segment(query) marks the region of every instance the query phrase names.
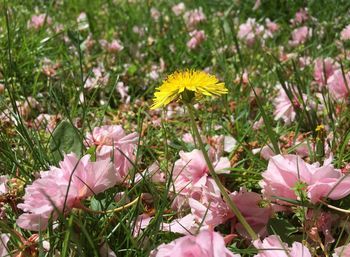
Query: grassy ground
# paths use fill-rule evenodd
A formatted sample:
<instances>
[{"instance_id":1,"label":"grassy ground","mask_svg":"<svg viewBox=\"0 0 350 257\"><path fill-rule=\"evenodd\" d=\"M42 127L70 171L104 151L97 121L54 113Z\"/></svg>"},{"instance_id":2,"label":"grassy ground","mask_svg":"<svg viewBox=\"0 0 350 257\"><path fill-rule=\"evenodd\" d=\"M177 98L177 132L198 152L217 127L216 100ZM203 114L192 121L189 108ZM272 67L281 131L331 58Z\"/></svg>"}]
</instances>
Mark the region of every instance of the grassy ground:
<instances>
[{"instance_id":1,"label":"grassy ground","mask_svg":"<svg viewBox=\"0 0 350 257\"><path fill-rule=\"evenodd\" d=\"M186 11L201 7L206 17L196 28L205 31L206 38L197 49L191 50L186 45L190 38L183 16L177 16L171 11L174 1L114 1L110 0L32 1L5 1L0 2L0 83L6 88L0 91L0 173L11 178L11 190L1 202L6 213L0 222L0 231L11 234L11 249L19 248L21 241L14 231L28 239L33 233L18 227L15 222L21 211L14 206L23 198L25 185L31 184L41 171L52 165L56 166L61 158L54 149L52 132L35 127L34 120L41 112L58 116L57 121L65 120L74 125L67 137L76 141L80 152L94 154L94 149L87 149L83 144L86 133L107 122L122 125L127 132L138 132L140 136L132 172L139 173L157 160L166 173L171 174L173 164L179 157L179 150L190 151L195 147L180 140L183 134L191 131L188 115L179 112L168 119L163 111L150 111L151 99L156 88L166 76L176 70L189 68L206 69L226 83L229 92L226 96L208 101L200 100L198 124L204 136L231 135L237 140L237 148L226 155L231 159L231 173L223 176L227 188L232 191L244 187L255 192L260 192L261 173L267 168L267 161L252 153L252 149L272 143L276 147L279 143L282 152L293 152L293 148L285 146L302 134L306 142L318 142L319 148L308 157L310 161L324 161L324 145L329 143L334 156L335 168L342 168L350 161L349 144L349 126L350 112L346 103L335 104L325 92L327 106L321 113L301 106L293 123L287 125L281 120L274 120L272 101L276 95L276 84L296 84L300 91L312 98L313 65L300 66L298 57L307 57L314 61L317 57L337 57L344 69L348 70L347 45L339 45L339 33L349 22L348 16L350 5L349 1L264 1L256 11L252 9L256 1L185 1ZM146 178L137 183L133 183L128 187L116 186L86 201L85 205L94 210L103 210L118 206L113 197L118 192L124 192L131 200L144 193L149 193L154 201L150 205L143 201L117 213L95 215L78 209L60 218L60 227L39 233L39 237L48 240L51 249L47 254L39 242L37 255L52 256L59 251L61 256L98 256L101 243L106 241L117 256L146 256L160 244L170 242L180 235L159 231L160 223L170 221L179 215L170 208L171 202L168 196L170 183L157 184ZM238 28L250 17L264 25L266 17L281 26L274 36L265 40L264 46L259 39L250 47L237 38ZM290 23L299 9L307 7L311 17L306 23L313 32L305 44L295 47L288 44L292 30ZM153 213L155 218L139 237L133 237L134 221L141 213ZM84 87L89 79L94 77L93 70L100 66L108 76L107 82L88 89ZM252 256L253 247L237 237L228 247L245 256ZM124 48L118 53L110 53L99 44L100 39L110 40L119 39ZM45 25L37 30L27 27L32 15L40 13L47 15ZM115 88L118 81L129 87L130 104L124 102ZM279 59L282 46L285 53L296 55L288 60ZM258 130L253 130L253 124L262 117L265 124ZM315 129L321 124L328 126L323 136ZM45 75L45 67L53 67L53 76ZM294 223L302 227L300 220L287 215ZM249 83L244 82L243 75L245 71L249 74ZM83 11L87 17L80 21L76 19ZM155 9L159 11L159 18L151 18ZM223 226L217 229L225 234L227 227ZM349 207L344 199L343 208ZM328 143L326 137L334 135Z\"/></svg>"}]
</instances>

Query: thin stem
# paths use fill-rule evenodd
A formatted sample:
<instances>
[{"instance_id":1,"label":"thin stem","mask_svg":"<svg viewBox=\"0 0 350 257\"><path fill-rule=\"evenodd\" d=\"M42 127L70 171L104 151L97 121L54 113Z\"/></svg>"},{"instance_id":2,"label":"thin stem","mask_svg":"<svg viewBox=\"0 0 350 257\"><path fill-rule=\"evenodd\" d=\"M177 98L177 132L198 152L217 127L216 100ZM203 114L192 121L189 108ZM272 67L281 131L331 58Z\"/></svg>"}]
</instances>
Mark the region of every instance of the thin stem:
<instances>
[{"instance_id":1,"label":"thin stem","mask_svg":"<svg viewBox=\"0 0 350 257\"><path fill-rule=\"evenodd\" d=\"M90 209L85 206L79 202L76 206L76 208L80 209L87 212L95 214L105 214L119 212L127 208L128 208L137 203L140 197L136 197L133 201L122 206L118 207L114 209L103 211L99 211Z\"/></svg>"},{"instance_id":2,"label":"thin stem","mask_svg":"<svg viewBox=\"0 0 350 257\"><path fill-rule=\"evenodd\" d=\"M236 205L229 196L215 171L211 161L210 160L207 152L203 143L196 124L195 119L195 111L192 105L187 103L186 102L187 109L188 109L194 133L200 148L202 152L206 162L207 163L210 174L218 186L225 202L233 212L239 221L243 226L246 230L251 238L254 240L258 239L258 236L247 222L246 220L239 210Z\"/></svg>"},{"instance_id":3,"label":"thin stem","mask_svg":"<svg viewBox=\"0 0 350 257\"><path fill-rule=\"evenodd\" d=\"M350 210L343 209L329 204L321 200L319 200L322 204L331 209L347 214L347 215L350 214Z\"/></svg>"}]
</instances>

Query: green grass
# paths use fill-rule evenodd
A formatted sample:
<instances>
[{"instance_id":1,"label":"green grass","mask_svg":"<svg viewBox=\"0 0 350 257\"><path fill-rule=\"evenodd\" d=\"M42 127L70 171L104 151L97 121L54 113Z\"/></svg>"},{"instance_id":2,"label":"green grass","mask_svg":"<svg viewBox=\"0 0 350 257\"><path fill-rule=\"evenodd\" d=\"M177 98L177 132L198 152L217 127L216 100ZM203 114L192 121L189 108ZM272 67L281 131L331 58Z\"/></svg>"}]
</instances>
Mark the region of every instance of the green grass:
<instances>
[{"instance_id":1,"label":"green grass","mask_svg":"<svg viewBox=\"0 0 350 257\"><path fill-rule=\"evenodd\" d=\"M167 1L72 0L68 1L14 1L2 0L0 6L0 83L5 85L5 91L0 94L0 114L9 111L13 120L8 123L4 117L0 121L0 173L15 179L20 186L14 186L12 193L3 203L7 214L0 222L0 232L11 234L11 249L16 248L21 244L15 230L28 239L32 233L21 229L14 223L20 212L14 206L22 200L24 184L30 184L39 172L59 162L49 146L53 136L44 130L37 130L32 127L33 121L40 113L57 114L72 124L80 123L76 130L76 136L83 142L85 134L108 119L113 123L120 124L129 132L135 131L141 134L133 172L141 172L155 161L159 161L165 173L171 174L173 163L178 159L180 150L191 151L193 146L183 143L181 138L184 133L191 131L187 115L177 115L169 121L162 118L161 126L155 126L151 121L162 116L161 112L150 111L151 99L155 89L167 75L176 70L189 68L202 69L208 68L225 82L229 92L225 97L208 101L202 100L198 123L204 135L232 135L238 142L238 146L229 156L238 156L231 173L224 176L228 189L237 190L243 186L260 193L258 182L268 162L251 153L253 142L258 148L271 142L277 153L280 138L294 132L303 132L310 142L320 139L322 146L327 142L315 132L316 125L327 123L334 137L332 147L336 167L340 168L350 161L349 142L349 126L350 114L348 106L343 105L343 111L333 120L328 119L334 111L334 104L326 92L324 96L329 103L328 113L316 114L302 106L295 122L286 127L282 121L274 121L272 99L276 95L275 84L288 82L297 85L299 93L313 94L311 87L313 67L308 66L301 70L296 61L279 62L279 46L283 45L287 52L294 52L298 56L320 57L333 57L340 53L336 45L340 30L349 24L348 12L350 5L348 1L264 1L257 11L252 10L255 1L185 1L186 9L190 10L201 6L208 19L197 27L205 31L207 38L197 50L189 51L185 44L190 38L182 17L173 15L171 8L175 2ZM118 213L98 215L77 210L59 218L60 224L59 229L43 231L39 236L50 242L51 250L47 253L39 246L39 256L54 256L55 251L60 251L62 256L97 256L101 244L106 241L117 256L148 256L150 251L160 244L172 241L179 235L159 231L161 222L170 220L177 215L171 209L168 195L170 183L160 185L145 179L129 188L116 187L86 201L85 205L94 210L104 210L117 206L113 198L116 193L123 191L131 200L146 192L153 196L154 219L138 238L132 236L136 216L148 210L142 201ZM239 25L252 16L263 25L265 17L277 22L281 27L274 38L268 39L263 47L258 43L248 49L236 36ZM289 22L300 7L308 7L310 15L319 21L310 20L306 23L313 29L314 35L306 44L294 49L288 46L291 30ZM102 63L110 77L107 84L89 91L83 88L94 67ZM36 32L28 28L27 23L34 13L46 13L54 21ZM122 42L124 48L119 54L111 54L101 49L98 40L102 39L111 40L117 38ZM131 99L130 105L124 105L115 89L117 81L122 81L128 86ZM17 103L28 103L28 97L33 97L40 103L26 116L20 115ZM59 64L56 76L48 77L43 74L42 67L45 58ZM153 65L159 65L162 59L166 65L158 80L152 80L148 75ZM232 246L244 256L252 256L252 250L247 248L247 242L236 240ZM77 16L82 12L86 12L89 28L78 30ZM252 124L262 116L266 125L257 131L252 129ZM154 22L149 12L153 6L161 12L160 20ZM84 43L89 34L96 42L90 50L86 49ZM238 79L246 69L249 74L249 84L245 85ZM145 29L144 35L140 36L133 32L134 25ZM349 62L345 57L342 62L346 71L349 67ZM94 150L83 148L82 153L94 154ZM62 31L55 31L54 25L63 24ZM314 154L313 160L323 160L323 156ZM225 45L228 49L220 50ZM320 35L321 28L325 34Z\"/></svg>"}]
</instances>

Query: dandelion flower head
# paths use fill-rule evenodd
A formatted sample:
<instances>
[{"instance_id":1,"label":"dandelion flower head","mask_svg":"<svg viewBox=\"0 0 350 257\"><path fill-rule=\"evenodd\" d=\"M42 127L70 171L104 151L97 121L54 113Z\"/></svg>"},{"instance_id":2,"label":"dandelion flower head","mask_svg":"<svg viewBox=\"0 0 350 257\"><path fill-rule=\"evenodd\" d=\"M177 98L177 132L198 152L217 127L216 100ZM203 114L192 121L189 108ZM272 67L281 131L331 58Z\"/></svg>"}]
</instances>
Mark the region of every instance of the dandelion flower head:
<instances>
[{"instance_id":1,"label":"dandelion flower head","mask_svg":"<svg viewBox=\"0 0 350 257\"><path fill-rule=\"evenodd\" d=\"M163 82L163 84L157 88L153 100L154 102L151 109L156 109L165 106L171 102L177 99L182 96L182 101L187 92L192 92L196 97L207 96L218 96L223 94L227 94L228 91L223 82L219 82L219 80L213 75L208 74L203 71L189 70L183 71L177 71L168 76Z\"/></svg>"}]
</instances>

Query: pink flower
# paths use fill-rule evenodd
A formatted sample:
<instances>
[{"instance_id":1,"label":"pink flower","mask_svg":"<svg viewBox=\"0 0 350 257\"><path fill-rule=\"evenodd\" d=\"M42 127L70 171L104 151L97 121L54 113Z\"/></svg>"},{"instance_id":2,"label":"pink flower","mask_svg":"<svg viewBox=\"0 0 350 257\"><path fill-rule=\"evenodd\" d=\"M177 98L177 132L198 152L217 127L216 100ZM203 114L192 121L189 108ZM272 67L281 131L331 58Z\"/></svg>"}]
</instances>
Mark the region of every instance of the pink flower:
<instances>
[{"instance_id":1,"label":"pink flower","mask_svg":"<svg viewBox=\"0 0 350 257\"><path fill-rule=\"evenodd\" d=\"M51 167L49 171L41 172L41 178L34 181L32 185L27 186L25 190L24 203L18 204L18 208L22 209L25 213L17 218L17 223L21 228L31 230L37 231L46 229L50 216L55 220L58 216L58 211L65 213L69 211L73 208L81 205L80 201L94 195L104 191L116 184L117 180L112 163L108 160L103 160L95 162L89 162L90 156L86 155L80 159L74 154L67 154L64 158L59 167Z\"/></svg>"},{"instance_id":2,"label":"pink flower","mask_svg":"<svg viewBox=\"0 0 350 257\"><path fill-rule=\"evenodd\" d=\"M91 133L87 134L85 143L89 146L97 145L96 156L97 160L104 160L112 158L114 162L118 178L118 183L123 183L127 178L129 170L132 166L132 163L135 159L135 151L138 140L138 134L136 133L126 134L121 126L115 125L106 125L101 127L95 127Z\"/></svg>"},{"instance_id":3,"label":"pink flower","mask_svg":"<svg viewBox=\"0 0 350 257\"><path fill-rule=\"evenodd\" d=\"M141 233L143 229L144 229L148 226L150 222L153 218L151 217L147 214L140 214L136 219L133 226L133 230L132 232L134 237L138 237Z\"/></svg>"},{"instance_id":4,"label":"pink flower","mask_svg":"<svg viewBox=\"0 0 350 257\"><path fill-rule=\"evenodd\" d=\"M350 257L350 244L346 244L348 245L344 245L336 248L334 250L335 253L331 256L336 257Z\"/></svg>"},{"instance_id":5,"label":"pink flower","mask_svg":"<svg viewBox=\"0 0 350 257\"><path fill-rule=\"evenodd\" d=\"M8 177L6 175L2 175L1 177L0 175L0 194L4 194L8 193L8 187L7 183L8 181Z\"/></svg>"},{"instance_id":6,"label":"pink flower","mask_svg":"<svg viewBox=\"0 0 350 257\"><path fill-rule=\"evenodd\" d=\"M262 240L264 241L257 240L253 242L254 246L259 249L259 254L253 256L256 257L312 257L310 251L302 244L298 242L293 242L292 247L288 247L287 243L283 243L279 237L280 236L272 235Z\"/></svg>"},{"instance_id":7,"label":"pink flower","mask_svg":"<svg viewBox=\"0 0 350 257\"><path fill-rule=\"evenodd\" d=\"M41 114L38 115L38 116L33 122L36 129L44 128L47 132L52 133L56 127L58 122L61 120L61 116L59 115Z\"/></svg>"},{"instance_id":8,"label":"pink flower","mask_svg":"<svg viewBox=\"0 0 350 257\"><path fill-rule=\"evenodd\" d=\"M301 44L304 44L311 34L311 29L310 29L306 26L302 26L304 27L296 28L292 33L292 41L289 42L291 46L297 46Z\"/></svg>"},{"instance_id":9,"label":"pink flower","mask_svg":"<svg viewBox=\"0 0 350 257\"><path fill-rule=\"evenodd\" d=\"M293 105L284 89L280 86L278 95L273 101L275 108L274 114L275 118L275 120L280 120L278 119L282 118L286 124L288 124L295 120L296 114ZM298 101L296 97L295 99L296 103Z\"/></svg>"},{"instance_id":10,"label":"pink flower","mask_svg":"<svg viewBox=\"0 0 350 257\"><path fill-rule=\"evenodd\" d=\"M116 88L117 92L120 94L121 100L123 103L128 104L130 103L130 95L128 94L129 88L128 86L124 85L124 83L120 81L120 82L117 83Z\"/></svg>"},{"instance_id":11,"label":"pink flower","mask_svg":"<svg viewBox=\"0 0 350 257\"><path fill-rule=\"evenodd\" d=\"M266 160L268 160L272 157L276 155L271 144L267 145L266 145L260 148L258 148L252 149L252 153L255 154L259 153L262 158Z\"/></svg>"},{"instance_id":12,"label":"pink flower","mask_svg":"<svg viewBox=\"0 0 350 257\"><path fill-rule=\"evenodd\" d=\"M8 234L1 234L0 237L0 256L2 257L7 256L11 256L8 251L7 244L8 243L10 239Z\"/></svg>"},{"instance_id":13,"label":"pink flower","mask_svg":"<svg viewBox=\"0 0 350 257\"><path fill-rule=\"evenodd\" d=\"M188 195L193 187L200 187L205 185L209 172L209 170L203 155L200 150L195 149L191 152L184 152L182 151L178 154L180 155L180 159L176 161L174 166L173 177L175 192L184 195ZM229 171L223 169L230 168L230 162L226 157L222 157L217 160L214 160L213 164L217 173L229 173Z\"/></svg>"},{"instance_id":14,"label":"pink flower","mask_svg":"<svg viewBox=\"0 0 350 257\"><path fill-rule=\"evenodd\" d=\"M326 85L328 80L334 73L337 67L338 66L334 64L334 60L330 58L323 59L321 58L317 58L315 62L314 69L314 80L321 86L322 86Z\"/></svg>"},{"instance_id":15,"label":"pink flower","mask_svg":"<svg viewBox=\"0 0 350 257\"><path fill-rule=\"evenodd\" d=\"M38 30L42 27L43 27L45 23L45 18L46 20L46 24L50 25L52 23L52 19L48 16L45 14L41 14L37 15L33 15L28 23L28 28L33 28L34 30Z\"/></svg>"},{"instance_id":16,"label":"pink flower","mask_svg":"<svg viewBox=\"0 0 350 257\"><path fill-rule=\"evenodd\" d=\"M336 99L348 100L347 99L350 94L350 72L343 74L342 70L338 69L333 74L328 80L327 83L328 88L330 92L334 97ZM345 76L346 82L344 79Z\"/></svg>"},{"instance_id":17,"label":"pink flower","mask_svg":"<svg viewBox=\"0 0 350 257\"><path fill-rule=\"evenodd\" d=\"M99 42L102 48L106 50L107 52L112 53L118 53L124 49L124 48L120 41L116 39L112 40L112 42L108 42L107 40L101 39Z\"/></svg>"},{"instance_id":18,"label":"pink flower","mask_svg":"<svg viewBox=\"0 0 350 257\"><path fill-rule=\"evenodd\" d=\"M261 36L262 35L264 31L264 27L256 22L255 19L249 18L248 19L246 22L247 23L242 24L239 26L239 30L237 36L240 40L245 41L248 47L252 47L254 44L257 38Z\"/></svg>"},{"instance_id":19,"label":"pink flower","mask_svg":"<svg viewBox=\"0 0 350 257\"><path fill-rule=\"evenodd\" d=\"M190 33L191 38L187 43L187 47L190 49L195 49L206 39L205 32L202 30L199 31L195 30Z\"/></svg>"},{"instance_id":20,"label":"pink flower","mask_svg":"<svg viewBox=\"0 0 350 257\"><path fill-rule=\"evenodd\" d=\"M193 234L197 232L199 227L197 223L196 222L195 218L196 217L191 214L189 214L181 218L177 219L176 219L169 223L162 223L162 231L167 231L180 234L187 235Z\"/></svg>"},{"instance_id":21,"label":"pink flower","mask_svg":"<svg viewBox=\"0 0 350 257\"><path fill-rule=\"evenodd\" d=\"M273 22L271 22L268 18L265 20L266 28L264 31L263 38L265 39L274 37L273 36L273 34L279 30L279 27L277 23Z\"/></svg>"},{"instance_id":22,"label":"pink flower","mask_svg":"<svg viewBox=\"0 0 350 257\"><path fill-rule=\"evenodd\" d=\"M223 237L219 233L211 231L206 230L201 232L196 236L190 235L179 238L175 240L168 244L163 244L159 246L151 252L150 257L238 257L241 255L234 254L225 247L225 243Z\"/></svg>"},{"instance_id":23,"label":"pink flower","mask_svg":"<svg viewBox=\"0 0 350 257\"><path fill-rule=\"evenodd\" d=\"M95 67L92 69L92 73L88 78L85 83L84 88L88 89L89 90L101 87L102 86L106 86L109 80L109 74L106 72L104 67L102 66L104 65L99 65L101 66Z\"/></svg>"},{"instance_id":24,"label":"pink flower","mask_svg":"<svg viewBox=\"0 0 350 257\"><path fill-rule=\"evenodd\" d=\"M348 25L341 31L340 38L342 41L346 41L350 39L350 25Z\"/></svg>"},{"instance_id":25,"label":"pink flower","mask_svg":"<svg viewBox=\"0 0 350 257\"><path fill-rule=\"evenodd\" d=\"M177 16L181 15L185 10L186 8L184 3L182 2L181 2L178 4L173 6L172 9L173 13Z\"/></svg>"},{"instance_id":26,"label":"pink flower","mask_svg":"<svg viewBox=\"0 0 350 257\"><path fill-rule=\"evenodd\" d=\"M308 20L309 19L309 15L308 14L307 9L300 9L297 13L296 11L295 18L291 20L291 23L294 25L300 24Z\"/></svg>"},{"instance_id":27,"label":"pink flower","mask_svg":"<svg viewBox=\"0 0 350 257\"><path fill-rule=\"evenodd\" d=\"M107 51L110 53L117 53L123 50L124 47L123 46L120 42L120 41L115 39L110 43L109 43L107 47Z\"/></svg>"},{"instance_id":28,"label":"pink flower","mask_svg":"<svg viewBox=\"0 0 350 257\"><path fill-rule=\"evenodd\" d=\"M330 164L330 160L326 160L323 166L320 166L318 162L311 165L307 163L297 155L278 155L270 158L267 170L262 174L263 180L258 184L263 188L262 192L267 197L277 196L296 200L298 197L295 192L294 188L299 185L303 185L303 190L305 190L312 203L317 203L322 197L327 197L334 200L340 199L350 194L350 177L344 176L340 171L336 169Z\"/></svg>"},{"instance_id":29,"label":"pink flower","mask_svg":"<svg viewBox=\"0 0 350 257\"><path fill-rule=\"evenodd\" d=\"M150 11L152 19L155 21L158 21L161 15L160 13L156 8L152 7Z\"/></svg>"},{"instance_id":30,"label":"pink flower","mask_svg":"<svg viewBox=\"0 0 350 257\"><path fill-rule=\"evenodd\" d=\"M266 25L266 28L272 33L274 33L278 31L279 29L279 25L277 23L270 21L271 20L267 18L265 21Z\"/></svg>"},{"instance_id":31,"label":"pink flower","mask_svg":"<svg viewBox=\"0 0 350 257\"><path fill-rule=\"evenodd\" d=\"M212 178L208 178L205 184L198 187L193 188L190 196L188 200L191 211L196 220L197 224L202 224L201 228L214 228L219 225L225 223L229 219L233 217L234 215L222 198L221 193L216 183Z\"/></svg>"},{"instance_id":32,"label":"pink flower","mask_svg":"<svg viewBox=\"0 0 350 257\"><path fill-rule=\"evenodd\" d=\"M189 11L188 11L184 14L184 18L186 25L189 30L191 30L195 29L198 24L206 20L206 16L204 14L201 8L193 10Z\"/></svg>"},{"instance_id":33,"label":"pink flower","mask_svg":"<svg viewBox=\"0 0 350 257\"><path fill-rule=\"evenodd\" d=\"M271 206L261 207L261 204L263 200L262 196L260 194L253 192L249 192L243 188L238 192L234 192L229 195L247 221L256 233L261 236L265 236L267 233L266 226L269 220L273 213ZM238 232L242 235L247 237L249 236L244 228L239 222L235 227Z\"/></svg>"}]
</instances>

